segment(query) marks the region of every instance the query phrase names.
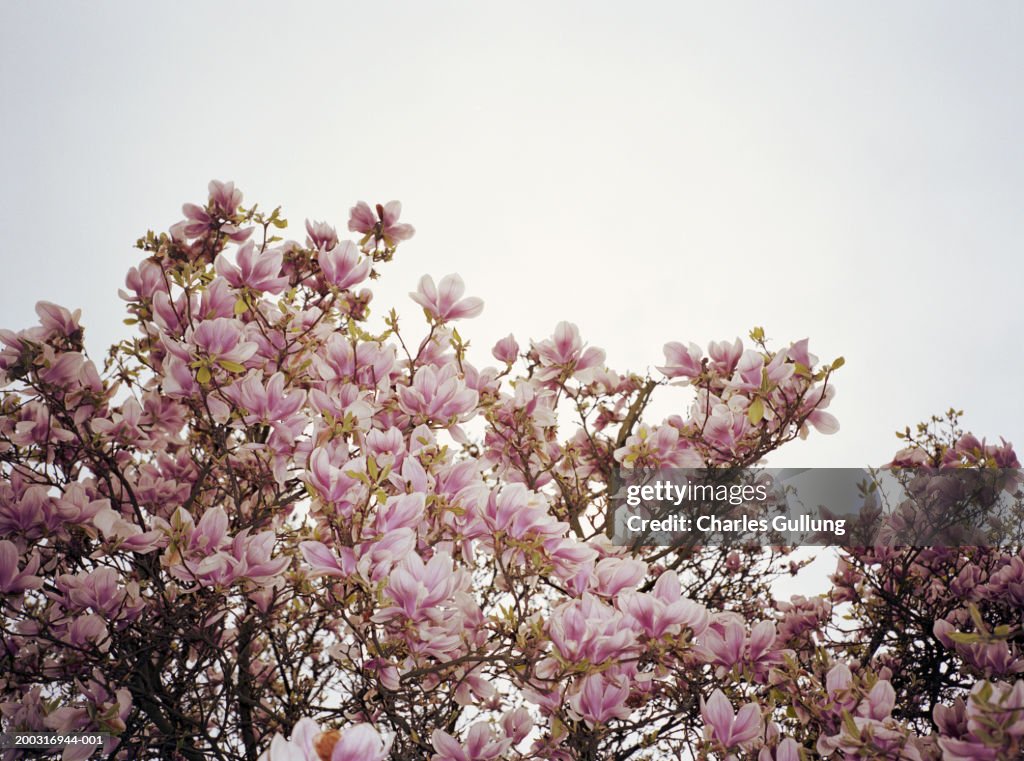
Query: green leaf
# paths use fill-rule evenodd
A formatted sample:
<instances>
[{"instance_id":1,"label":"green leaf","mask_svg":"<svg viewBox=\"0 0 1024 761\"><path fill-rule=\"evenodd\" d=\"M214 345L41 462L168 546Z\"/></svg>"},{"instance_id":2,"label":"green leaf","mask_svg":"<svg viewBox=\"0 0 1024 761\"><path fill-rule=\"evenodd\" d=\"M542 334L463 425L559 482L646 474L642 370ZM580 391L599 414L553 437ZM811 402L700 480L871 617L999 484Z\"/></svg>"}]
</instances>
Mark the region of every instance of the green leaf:
<instances>
[{"instance_id":1,"label":"green leaf","mask_svg":"<svg viewBox=\"0 0 1024 761\"><path fill-rule=\"evenodd\" d=\"M200 384L206 384L210 382L211 378L211 373L208 367L204 366L198 370L197 375L197 379Z\"/></svg>"},{"instance_id":2,"label":"green leaf","mask_svg":"<svg viewBox=\"0 0 1024 761\"><path fill-rule=\"evenodd\" d=\"M762 399L758 398L749 405L747 414L749 422L753 425L756 425L760 423L764 416L764 403Z\"/></svg>"},{"instance_id":3,"label":"green leaf","mask_svg":"<svg viewBox=\"0 0 1024 761\"><path fill-rule=\"evenodd\" d=\"M243 298L239 298L236 302L234 306L234 314L237 316L243 314L248 310L248 306Z\"/></svg>"},{"instance_id":4,"label":"green leaf","mask_svg":"<svg viewBox=\"0 0 1024 761\"><path fill-rule=\"evenodd\" d=\"M836 370L844 366L845 362L845 358L841 356L835 359L831 365L832 370Z\"/></svg>"},{"instance_id":5,"label":"green leaf","mask_svg":"<svg viewBox=\"0 0 1024 761\"><path fill-rule=\"evenodd\" d=\"M247 369L241 364L230 360L220 359L217 363L224 369L234 373L243 373Z\"/></svg>"},{"instance_id":6,"label":"green leaf","mask_svg":"<svg viewBox=\"0 0 1024 761\"><path fill-rule=\"evenodd\" d=\"M975 633L951 632L948 635L951 640L959 644L973 644L980 641L979 635Z\"/></svg>"}]
</instances>

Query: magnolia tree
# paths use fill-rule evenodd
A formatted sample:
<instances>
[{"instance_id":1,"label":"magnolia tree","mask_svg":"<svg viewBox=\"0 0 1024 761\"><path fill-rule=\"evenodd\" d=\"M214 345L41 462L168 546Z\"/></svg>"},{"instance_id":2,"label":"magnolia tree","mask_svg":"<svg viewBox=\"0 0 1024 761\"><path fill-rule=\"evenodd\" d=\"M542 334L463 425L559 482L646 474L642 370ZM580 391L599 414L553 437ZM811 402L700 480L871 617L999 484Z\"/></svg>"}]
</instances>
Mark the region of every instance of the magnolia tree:
<instances>
[{"instance_id":1,"label":"magnolia tree","mask_svg":"<svg viewBox=\"0 0 1024 761\"><path fill-rule=\"evenodd\" d=\"M757 329L747 343L665 344L665 364L653 375L615 372L570 322L559 323L549 337L522 344L511 334L494 345L492 366L475 365L455 324L482 312L457 275L421 279L412 299L424 310L422 323L401 327L395 310L373 324L368 283L413 233L396 203L352 208L346 241L328 223L306 222L304 241L277 238L286 220L246 205L232 183L212 182L206 205L184 205L185 220L138 243L146 258L129 271L122 294L135 335L112 348L101 370L86 354L78 312L40 302L38 327L0 333L0 709L5 730L107 733L103 755L113 758L375 761L384 758L447 761L514 759L1017 759L1024 749L1023 556L990 548L862 548L841 550L830 594L777 601L772 581L801 567L786 547L616 547L611 541L610 507L620 468L749 466L796 437L838 429L827 408L839 362L821 365L803 340L775 349ZM895 463L922 468L1018 466L1010 445L992 446L959 431L955 420L909 432ZM653 423L643 413L667 385L690 385L682 413ZM67 746L64 759L88 758L90 748Z\"/></svg>"}]
</instances>

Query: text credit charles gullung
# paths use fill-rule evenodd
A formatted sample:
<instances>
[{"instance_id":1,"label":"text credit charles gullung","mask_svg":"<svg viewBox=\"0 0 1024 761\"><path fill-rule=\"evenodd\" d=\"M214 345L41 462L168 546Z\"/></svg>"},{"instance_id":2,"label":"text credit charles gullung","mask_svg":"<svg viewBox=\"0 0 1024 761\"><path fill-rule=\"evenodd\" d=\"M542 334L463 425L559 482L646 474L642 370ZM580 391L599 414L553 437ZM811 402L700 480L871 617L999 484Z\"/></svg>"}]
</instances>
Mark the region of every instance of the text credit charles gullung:
<instances>
[{"instance_id":1,"label":"text credit charles gullung","mask_svg":"<svg viewBox=\"0 0 1024 761\"><path fill-rule=\"evenodd\" d=\"M830 533L836 536L844 536L846 532L846 519L821 518L803 514L797 516L777 515L770 518L746 515L724 518L716 514L693 515L665 512L665 508L680 508L685 502L736 506L757 502L764 503L768 498L767 484L730 484L680 483L659 480L653 483L629 485L626 490L626 505L631 508L654 503L662 508L657 517L647 517L637 514L627 515L625 522L626 529L632 533L667 532L674 533L697 532L719 534L733 533L747 535L771 531L779 533Z\"/></svg>"}]
</instances>

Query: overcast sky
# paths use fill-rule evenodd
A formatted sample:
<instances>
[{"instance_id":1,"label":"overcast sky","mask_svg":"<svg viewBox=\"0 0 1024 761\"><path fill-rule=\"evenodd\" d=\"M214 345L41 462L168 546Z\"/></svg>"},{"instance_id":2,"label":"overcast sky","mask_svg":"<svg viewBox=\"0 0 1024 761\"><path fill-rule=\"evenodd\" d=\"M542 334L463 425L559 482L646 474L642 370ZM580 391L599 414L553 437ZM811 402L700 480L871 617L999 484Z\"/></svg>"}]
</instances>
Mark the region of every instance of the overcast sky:
<instances>
[{"instance_id":1,"label":"overcast sky","mask_svg":"<svg viewBox=\"0 0 1024 761\"><path fill-rule=\"evenodd\" d=\"M1022 262L1024 191L1024 5L1017 3L503 3L195 3L19 3L3 0L0 36L0 230L3 234L0 327L21 328L34 322L33 304L42 298L81 309L93 358L126 330L116 292L137 256L131 243L148 228L167 229L185 201L203 202L209 178L234 179L250 201L283 206L298 239L304 217L330 220L342 230L353 202L400 199L417 231L376 287L378 312L397 300L411 318L419 312L406 296L423 273L459 272L486 304L484 315L464 327L482 361L493 341L512 330L520 340L546 337L560 319L575 321L589 342L606 348L610 367L641 370L661 363L663 342L730 339L762 324L778 346L806 336L822 359L846 356L833 409L843 425L839 434L796 443L772 457L771 465L856 466L883 463L898 446L892 431L954 405L966 409L965 423L981 436L1005 436L1024 448ZM659 412L684 411L685 391L672 390Z\"/></svg>"}]
</instances>

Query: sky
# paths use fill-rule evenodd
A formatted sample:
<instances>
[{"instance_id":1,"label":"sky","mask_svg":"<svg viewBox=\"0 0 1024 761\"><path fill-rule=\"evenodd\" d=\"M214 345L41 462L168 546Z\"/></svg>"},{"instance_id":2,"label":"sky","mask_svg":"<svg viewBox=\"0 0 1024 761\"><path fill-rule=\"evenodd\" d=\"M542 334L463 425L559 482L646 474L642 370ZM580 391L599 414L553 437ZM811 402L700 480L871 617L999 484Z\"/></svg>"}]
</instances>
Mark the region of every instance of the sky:
<instances>
[{"instance_id":1,"label":"sky","mask_svg":"<svg viewBox=\"0 0 1024 761\"><path fill-rule=\"evenodd\" d=\"M560 319L575 322L588 342L606 349L609 367L642 371L663 363L663 343L731 339L760 324L777 347L807 336L822 361L845 356L832 409L841 422L839 434L792 443L773 455L768 464L789 467L855 467L885 463L899 446L892 432L953 406L966 410L965 426L993 440L1002 435L1024 449L1024 374L1021 242L1024 238L1024 5L1008 2L522 3L22 3L0 0L0 327L19 329L33 324L38 299L81 309L93 359L127 332L116 291L139 256L131 244L149 228L163 230L179 219L182 202L204 202L209 179L235 180L249 202L282 207L298 240L306 217L345 226L351 204L399 199L417 232L375 286L377 315L398 304L410 325L420 312L407 297L421 275L457 272L486 304L483 316L460 327L480 365L497 339L512 331L521 342L547 337ZM655 413L686 412L686 390L667 389Z\"/></svg>"}]
</instances>

